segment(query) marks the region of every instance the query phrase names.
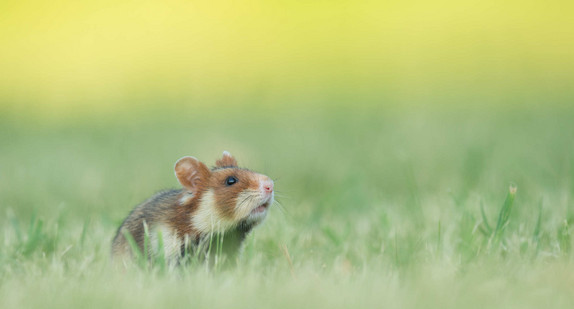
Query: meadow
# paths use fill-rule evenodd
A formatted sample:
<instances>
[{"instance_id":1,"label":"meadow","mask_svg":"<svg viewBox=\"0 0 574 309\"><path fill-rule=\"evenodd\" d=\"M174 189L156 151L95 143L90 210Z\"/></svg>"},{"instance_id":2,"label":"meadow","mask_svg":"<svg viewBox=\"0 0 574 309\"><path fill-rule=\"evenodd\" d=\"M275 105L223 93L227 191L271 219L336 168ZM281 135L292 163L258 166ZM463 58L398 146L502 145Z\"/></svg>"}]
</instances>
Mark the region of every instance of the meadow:
<instances>
[{"instance_id":1,"label":"meadow","mask_svg":"<svg viewBox=\"0 0 574 309\"><path fill-rule=\"evenodd\" d=\"M286 308L565 308L574 306L573 230L574 218L574 146L572 139L574 112L565 106L452 106L445 108L404 107L301 104L281 107L249 105L179 110L170 107L136 110L116 116L89 117L53 123L4 113L0 126L0 308L124 307L133 308L181 307ZM158 190L179 186L173 174L173 163L183 155L192 155L211 165L224 149L235 155L241 165L269 175L276 180L277 199L284 209L273 207L265 223L249 236L238 267L211 271L204 265L172 270L131 268L121 273L110 265L110 244L118 226L132 208Z\"/></svg>"}]
</instances>

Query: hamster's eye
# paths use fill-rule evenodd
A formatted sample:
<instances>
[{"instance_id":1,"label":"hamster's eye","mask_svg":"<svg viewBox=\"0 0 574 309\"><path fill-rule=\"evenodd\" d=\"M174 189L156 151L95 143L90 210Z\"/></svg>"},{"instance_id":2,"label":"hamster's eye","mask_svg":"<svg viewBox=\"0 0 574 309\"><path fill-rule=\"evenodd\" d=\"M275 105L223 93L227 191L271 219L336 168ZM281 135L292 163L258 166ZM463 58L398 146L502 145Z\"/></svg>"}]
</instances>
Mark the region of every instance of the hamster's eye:
<instances>
[{"instance_id":1,"label":"hamster's eye","mask_svg":"<svg viewBox=\"0 0 574 309\"><path fill-rule=\"evenodd\" d=\"M238 180L237 178L233 176L229 176L226 180L226 185L229 186L230 186L236 183Z\"/></svg>"}]
</instances>

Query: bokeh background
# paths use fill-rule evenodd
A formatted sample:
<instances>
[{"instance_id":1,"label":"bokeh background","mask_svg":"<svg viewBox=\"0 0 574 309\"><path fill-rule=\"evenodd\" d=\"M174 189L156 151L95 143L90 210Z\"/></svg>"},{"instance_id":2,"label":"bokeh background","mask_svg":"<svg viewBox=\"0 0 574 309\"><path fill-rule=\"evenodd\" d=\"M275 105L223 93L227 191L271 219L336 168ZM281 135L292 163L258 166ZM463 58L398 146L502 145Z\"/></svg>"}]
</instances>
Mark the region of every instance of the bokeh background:
<instances>
[{"instance_id":1,"label":"bokeh background","mask_svg":"<svg viewBox=\"0 0 574 309\"><path fill-rule=\"evenodd\" d=\"M402 105L481 105L561 105L571 100L574 65L574 29L571 16L573 5L570 1L346 1L141 1L2 1L0 13L0 96L2 112L14 113L18 116L55 119L129 114L159 106L190 110L231 106L243 104L273 106L383 105L391 108Z\"/></svg>"},{"instance_id":2,"label":"bokeh background","mask_svg":"<svg viewBox=\"0 0 574 309\"><path fill-rule=\"evenodd\" d=\"M112 194L111 200L134 191L129 186L136 170L148 172L141 198L159 184L149 178L164 176L162 186L174 186L170 165L182 155L194 155L209 163L226 148L254 169L270 168L296 189L293 196L318 195L300 185L325 175L353 179L357 169L366 169L388 183L380 188L399 195L409 186L404 166L413 164L414 180L433 173L443 176L450 161L453 175L468 167L478 173L484 172L474 160L491 160L489 151L508 151L507 159L546 149L550 154L532 155L530 161L558 162L547 155L562 156L544 143L554 139L565 142L562 161L568 161L574 91L574 23L571 18L574 5L567 1L244 1L56 1L3 1L0 8L0 111L2 134L4 196L19 201L26 199L26 190L48 190L45 197L78 196L78 181L101 199ZM49 208L16 204L10 208L42 211ZM112 208L82 197L84 204L93 202L93 211ZM493 169L510 168L506 161L495 161ZM523 172L519 163L507 179ZM461 184L454 177L444 189ZM479 183L479 174L471 174L465 177ZM438 183L429 176L427 187Z\"/></svg>"},{"instance_id":3,"label":"bokeh background","mask_svg":"<svg viewBox=\"0 0 574 309\"><path fill-rule=\"evenodd\" d=\"M0 8L0 306L56 308L91 305L151 308L172 304L178 306L251 308L256 307L373 307L402 308L567 307L573 303L574 141L574 1L537 1L345 1L122 1L2 1ZM231 272L210 273L201 268L179 275L140 272L120 274L109 268L109 245L117 227L132 208L158 190L179 186L172 172L175 160L190 154L211 165L224 149L235 155L241 165L274 177L280 206L272 207L268 220L247 241L242 264ZM511 182L519 187L508 224L494 234L486 231L495 226Z\"/></svg>"}]
</instances>

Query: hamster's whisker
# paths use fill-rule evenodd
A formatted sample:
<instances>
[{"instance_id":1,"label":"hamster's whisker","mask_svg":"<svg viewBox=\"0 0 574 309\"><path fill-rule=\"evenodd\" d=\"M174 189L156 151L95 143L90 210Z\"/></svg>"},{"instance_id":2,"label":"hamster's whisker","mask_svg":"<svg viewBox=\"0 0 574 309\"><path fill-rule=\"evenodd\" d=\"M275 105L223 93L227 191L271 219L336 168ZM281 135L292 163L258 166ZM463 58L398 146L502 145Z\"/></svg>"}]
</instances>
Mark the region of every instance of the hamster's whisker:
<instances>
[{"instance_id":1,"label":"hamster's whisker","mask_svg":"<svg viewBox=\"0 0 574 309\"><path fill-rule=\"evenodd\" d=\"M252 199L256 198L258 196L255 194L251 194L244 198L237 206L239 208L241 208L245 205L243 204L249 203L253 200Z\"/></svg>"},{"instance_id":2,"label":"hamster's whisker","mask_svg":"<svg viewBox=\"0 0 574 309\"><path fill-rule=\"evenodd\" d=\"M282 214L285 215L287 214L287 211L286 210L278 201L274 200L273 204L277 205L277 207Z\"/></svg>"},{"instance_id":3,"label":"hamster's whisker","mask_svg":"<svg viewBox=\"0 0 574 309\"><path fill-rule=\"evenodd\" d=\"M279 195L275 195L274 198L277 199L289 199L289 197L287 196Z\"/></svg>"},{"instance_id":4,"label":"hamster's whisker","mask_svg":"<svg viewBox=\"0 0 574 309\"><path fill-rule=\"evenodd\" d=\"M241 200L238 204L238 206L240 206L247 200L253 196L251 195L249 195L247 196Z\"/></svg>"},{"instance_id":5,"label":"hamster's whisker","mask_svg":"<svg viewBox=\"0 0 574 309\"><path fill-rule=\"evenodd\" d=\"M274 191L275 196L279 196L283 197L288 195L283 195L284 191L274 190Z\"/></svg>"}]
</instances>

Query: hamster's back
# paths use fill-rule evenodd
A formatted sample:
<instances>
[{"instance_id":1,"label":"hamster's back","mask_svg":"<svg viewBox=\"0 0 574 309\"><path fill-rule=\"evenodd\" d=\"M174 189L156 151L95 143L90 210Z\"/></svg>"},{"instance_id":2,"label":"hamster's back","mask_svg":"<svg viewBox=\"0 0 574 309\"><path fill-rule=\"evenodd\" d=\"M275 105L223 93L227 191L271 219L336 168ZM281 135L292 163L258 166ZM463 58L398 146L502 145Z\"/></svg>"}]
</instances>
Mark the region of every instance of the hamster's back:
<instances>
[{"instance_id":1,"label":"hamster's back","mask_svg":"<svg viewBox=\"0 0 574 309\"><path fill-rule=\"evenodd\" d=\"M174 190L163 191L156 194L133 209L126 219L125 219L115 235L112 245L112 257L126 257L131 256L132 250L127 240L123 234L127 232L130 233L141 251L143 251L144 245L144 237L145 233L143 221L144 221L150 230L156 225L164 221L177 205L177 200L183 189L176 189Z\"/></svg>"}]
</instances>

